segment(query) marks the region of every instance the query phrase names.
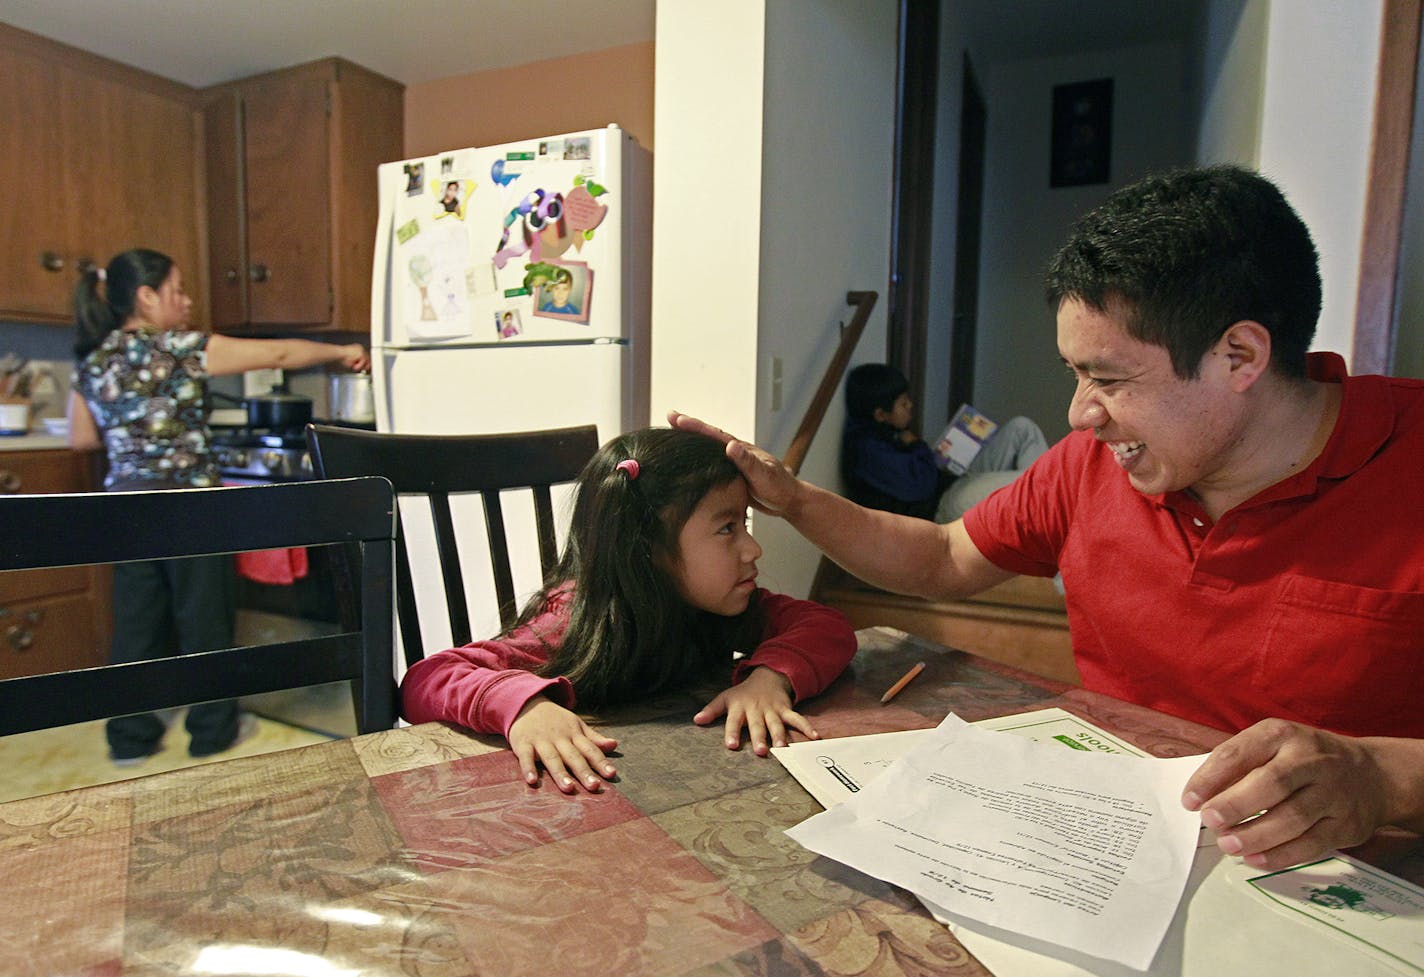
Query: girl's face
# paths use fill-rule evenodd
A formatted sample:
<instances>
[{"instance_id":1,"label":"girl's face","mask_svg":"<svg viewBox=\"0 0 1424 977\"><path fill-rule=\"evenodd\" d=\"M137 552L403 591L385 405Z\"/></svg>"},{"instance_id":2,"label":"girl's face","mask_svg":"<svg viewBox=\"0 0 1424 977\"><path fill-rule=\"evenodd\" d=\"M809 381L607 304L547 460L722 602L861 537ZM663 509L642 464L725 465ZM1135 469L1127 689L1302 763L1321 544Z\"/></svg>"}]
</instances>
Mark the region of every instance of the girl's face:
<instances>
[{"instance_id":1,"label":"girl's face","mask_svg":"<svg viewBox=\"0 0 1424 977\"><path fill-rule=\"evenodd\" d=\"M171 330L185 327L189 324L192 301L183 288L181 272L177 266L173 265L168 275L157 290L144 286L139 289L137 299L137 312L147 322L160 330Z\"/></svg>"},{"instance_id":2,"label":"girl's face","mask_svg":"<svg viewBox=\"0 0 1424 977\"><path fill-rule=\"evenodd\" d=\"M756 561L763 551L745 527L750 499L745 481L738 479L711 490L704 496L678 535L678 559L670 569L682 597L693 607L723 616L735 616L745 611L756 586Z\"/></svg>"}]
</instances>

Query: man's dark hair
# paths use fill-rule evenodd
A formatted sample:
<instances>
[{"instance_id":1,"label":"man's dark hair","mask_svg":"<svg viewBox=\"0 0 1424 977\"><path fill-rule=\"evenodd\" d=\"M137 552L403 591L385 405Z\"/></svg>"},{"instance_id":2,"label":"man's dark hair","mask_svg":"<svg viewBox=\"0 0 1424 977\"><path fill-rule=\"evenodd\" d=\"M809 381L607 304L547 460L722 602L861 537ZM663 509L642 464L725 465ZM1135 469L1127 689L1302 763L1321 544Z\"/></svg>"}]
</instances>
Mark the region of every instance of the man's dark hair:
<instances>
[{"instance_id":1,"label":"man's dark hair","mask_svg":"<svg viewBox=\"0 0 1424 977\"><path fill-rule=\"evenodd\" d=\"M1229 165L1156 174L1119 190L1075 224L1068 239L1050 263L1045 282L1048 301L1055 310L1064 299L1075 299L1102 313L1112 304L1121 300L1130 337L1167 349L1177 377L1195 379L1205 354L1230 326L1245 319L1261 323L1271 334L1271 360L1280 375L1303 379L1307 350L1314 335L1322 301L1316 249L1306 226L1274 183L1252 171Z\"/></svg>"},{"instance_id":2,"label":"man's dark hair","mask_svg":"<svg viewBox=\"0 0 1424 977\"><path fill-rule=\"evenodd\" d=\"M875 409L890 411L898 397L909 390L908 380L898 369L888 364L876 363L866 363L853 368L847 375L845 383L845 400L848 417L862 420L872 420Z\"/></svg>"}]
</instances>

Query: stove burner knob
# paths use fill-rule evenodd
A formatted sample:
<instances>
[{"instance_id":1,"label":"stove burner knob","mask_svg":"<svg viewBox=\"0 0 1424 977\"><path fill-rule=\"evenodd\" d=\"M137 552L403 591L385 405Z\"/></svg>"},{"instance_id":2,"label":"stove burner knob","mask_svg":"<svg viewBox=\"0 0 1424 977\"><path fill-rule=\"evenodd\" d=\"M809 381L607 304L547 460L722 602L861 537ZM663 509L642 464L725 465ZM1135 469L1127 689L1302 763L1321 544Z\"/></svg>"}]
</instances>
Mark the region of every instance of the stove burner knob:
<instances>
[{"instance_id":1,"label":"stove burner knob","mask_svg":"<svg viewBox=\"0 0 1424 977\"><path fill-rule=\"evenodd\" d=\"M300 457L299 468L302 475L308 477L314 477L314 470L309 453L304 451Z\"/></svg>"},{"instance_id":2,"label":"stove burner knob","mask_svg":"<svg viewBox=\"0 0 1424 977\"><path fill-rule=\"evenodd\" d=\"M279 450L271 450L262 452L261 461L269 471L277 471L282 467L284 459L283 453Z\"/></svg>"},{"instance_id":3,"label":"stove burner knob","mask_svg":"<svg viewBox=\"0 0 1424 977\"><path fill-rule=\"evenodd\" d=\"M229 467L242 468L247 466L249 459L245 450L238 448L223 449L220 453L220 463Z\"/></svg>"}]
</instances>

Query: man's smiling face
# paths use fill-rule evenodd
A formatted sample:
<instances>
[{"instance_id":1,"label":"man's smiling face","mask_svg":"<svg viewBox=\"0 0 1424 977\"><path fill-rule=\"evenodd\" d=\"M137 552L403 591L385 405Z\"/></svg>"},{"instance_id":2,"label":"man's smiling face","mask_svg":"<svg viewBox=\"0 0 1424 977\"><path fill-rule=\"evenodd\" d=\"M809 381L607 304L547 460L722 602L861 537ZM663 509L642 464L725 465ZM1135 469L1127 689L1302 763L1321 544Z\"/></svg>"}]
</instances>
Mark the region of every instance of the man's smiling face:
<instances>
[{"instance_id":1,"label":"man's smiling face","mask_svg":"<svg viewBox=\"0 0 1424 977\"><path fill-rule=\"evenodd\" d=\"M1072 373L1077 384L1069 409L1069 421L1074 430L1089 430L1110 448L1134 488L1146 495L1185 490L1213 481L1230 467L1241 437L1242 405L1224 381L1226 371L1219 344L1206 354L1197 379L1185 380L1174 374L1167 349L1131 338L1125 329L1126 311L1120 302L1109 302L1104 312L1075 299L1064 299L1056 316L1059 354Z\"/></svg>"}]
</instances>

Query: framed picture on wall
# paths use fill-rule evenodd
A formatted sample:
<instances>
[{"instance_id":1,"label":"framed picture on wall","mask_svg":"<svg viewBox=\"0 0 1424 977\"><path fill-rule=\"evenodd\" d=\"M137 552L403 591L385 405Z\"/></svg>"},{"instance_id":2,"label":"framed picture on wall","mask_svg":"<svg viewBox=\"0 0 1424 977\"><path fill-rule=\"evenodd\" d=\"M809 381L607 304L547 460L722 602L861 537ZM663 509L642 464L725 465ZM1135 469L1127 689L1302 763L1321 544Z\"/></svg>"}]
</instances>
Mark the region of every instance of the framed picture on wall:
<instances>
[{"instance_id":1,"label":"framed picture on wall","mask_svg":"<svg viewBox=\"0 0 1424 977\"><path fill-rule=\"evenodd\" d=\"M1107 183L1110 177L1113 79L1105 78L1054 86L1052 97L1052 115L1050 187L1054 188Z\"/></svg>"}]
</instances>

